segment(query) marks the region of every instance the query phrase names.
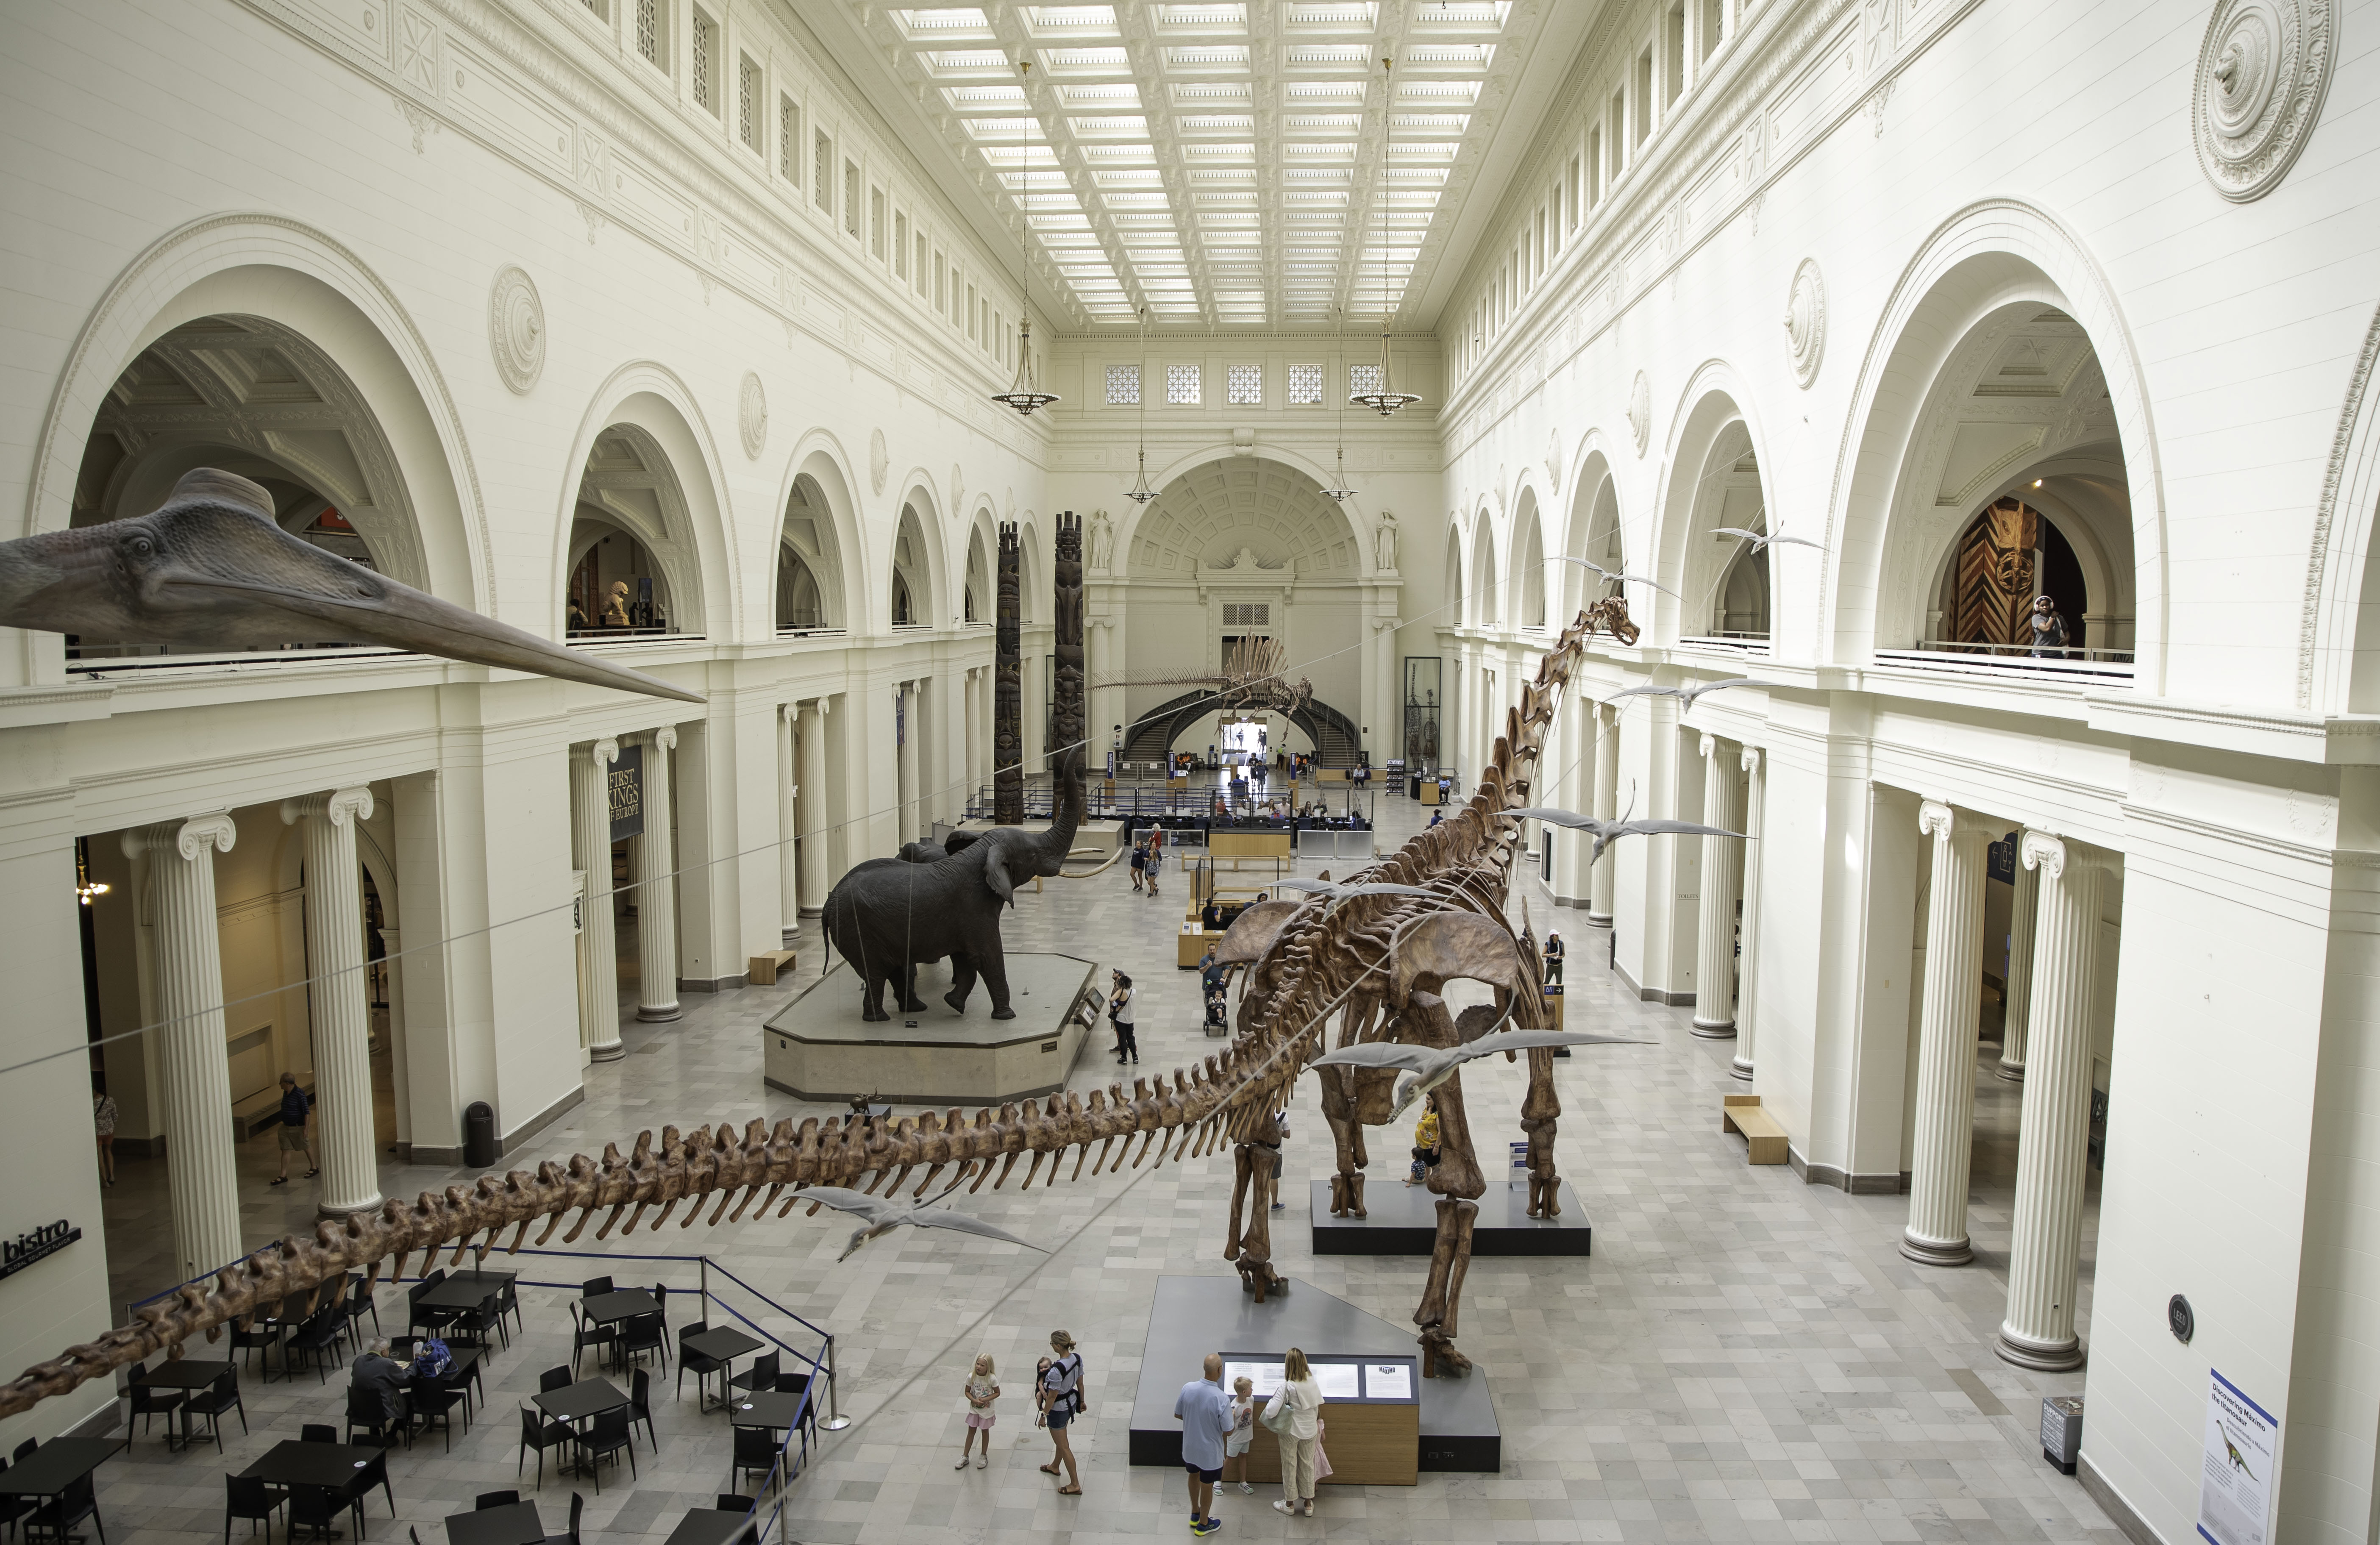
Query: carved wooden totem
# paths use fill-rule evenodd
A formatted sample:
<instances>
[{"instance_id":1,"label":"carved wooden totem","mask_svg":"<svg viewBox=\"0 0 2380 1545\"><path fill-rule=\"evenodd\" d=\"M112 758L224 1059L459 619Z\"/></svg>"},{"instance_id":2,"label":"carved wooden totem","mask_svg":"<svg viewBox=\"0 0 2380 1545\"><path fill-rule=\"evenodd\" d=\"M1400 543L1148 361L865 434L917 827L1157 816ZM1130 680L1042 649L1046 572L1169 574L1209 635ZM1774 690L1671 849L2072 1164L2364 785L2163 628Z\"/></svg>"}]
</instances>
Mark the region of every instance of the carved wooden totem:
<instances>
[{"instance_id":1,"label":"carved wooden totem","mask_svg":"<svg viewBox=\"0 0 2380 1545\"><path fill-rule=\"evenodd\" d=\"M1017 825L1024 821L1024 800L1021 675L1021 553L1017 523L1002 522L999 529L996 651L994 707L994 821L1000 825Z\"/></svg>"},{"instance_id":2,"label":"carved wooden totem","mask_svg":"<svg viewBox=\"0 0 2380 1545\"><path fill-rule=\"evenodd\" d=\"M1084 596L1081 521L1072 511L1059 514L1055 540L1054 587L1054 649L1056 666L1053 709L1053 743L1048 749L1053 758L1073 747L1088 758L1086 736Z\"/></svg>"}]
</instances>

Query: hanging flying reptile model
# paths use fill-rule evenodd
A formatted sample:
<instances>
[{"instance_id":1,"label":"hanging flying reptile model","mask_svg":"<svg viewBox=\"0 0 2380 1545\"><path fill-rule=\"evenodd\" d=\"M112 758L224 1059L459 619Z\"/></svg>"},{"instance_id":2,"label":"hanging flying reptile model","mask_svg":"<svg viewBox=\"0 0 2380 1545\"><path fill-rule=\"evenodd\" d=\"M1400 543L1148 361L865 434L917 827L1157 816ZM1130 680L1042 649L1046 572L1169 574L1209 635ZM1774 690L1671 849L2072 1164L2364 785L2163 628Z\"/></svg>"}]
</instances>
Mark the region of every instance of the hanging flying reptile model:
<instances>
[{"instance_id":1,"label":"hanging flying reptile model","mask_svg":"<svg viewBox=\"0 0 2380 1545\"><path fill-rule=\"evenodd\" d=\"M1583 613L1524 685L1468 804L1349 881L1380 891L1263 903L1244 912L1218 945L1217 960L1248 967L1232 1040L1199 1066L964 1114L958 1108L889 1120L856 1115L664 1127L589 1155L493 1174L292 1235L138 1311L130 1322L62 1352L0 1387L0 1416L13 1415L129 1364L249 1321L270 1304L329 1302L353 1270L370 1281L533 1244L659 1229L674 1216L682 1228L850 1200L820 1191L839 1186L894 1202L899 1222L943 1223L905 1210L933 1187L1001 1188L1029 1154L1020 1189L1121 1170L1232 1150L1233 1186L1221 1253L1258 1297L1285 1286L1271 1263L1269 1228L1279 1122L1298 1076L1314 1065L1335 1148L1332 1212L1364 1216L1365 1128L1385 1124L1398 1105L1397 1064L1424 1064L1439 1109L1441 1158L1427 1183L1436 1198L1437 1238L1415 1321L1427 1374L1459 1374L1472 1365L1454 1344L1478 1201L1487 1187L1464 1111L1462 1050L1503 1028L1543 1029L1537 948L1524 910L1515 929L1504 907L1545 735L1590 633ZM1519 1123L1526 1136L1530 1216L1558 1212L1554 1141L1560 1113L1551 1047L1522 1036L1485 1044L1526 1054L1528 1084ZM1315 1065L1326 1052L1381 1042L1429 1051L1430 1057L1374 1056ZM1453 1013L1443 994L1457 978L1489 987L1495 1001ZM1280 677L1278 668L1238 681L1245 691Z\"/></svg>"}]
</instances>

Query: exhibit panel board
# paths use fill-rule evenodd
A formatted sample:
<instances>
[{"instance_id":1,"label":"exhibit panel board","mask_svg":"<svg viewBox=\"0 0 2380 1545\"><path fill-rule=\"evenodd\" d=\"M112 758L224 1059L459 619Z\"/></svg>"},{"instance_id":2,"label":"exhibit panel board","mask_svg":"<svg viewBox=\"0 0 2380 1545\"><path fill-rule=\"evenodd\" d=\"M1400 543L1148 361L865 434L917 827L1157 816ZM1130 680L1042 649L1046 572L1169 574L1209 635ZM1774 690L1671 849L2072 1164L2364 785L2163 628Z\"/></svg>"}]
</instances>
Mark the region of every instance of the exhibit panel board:
<instances>
[{"instance_id":1,"label":"exhibit panel board","mask_svg":"<svg viewBox=\"0 0 2380 1545\"><path fill-rule=\"evenodd\" d=\"M1323 1395L1321 1441L1332 1466L1325 1484L1414 1485L1417 1482L1419 1454L1419 1394L1421 1381L1417 1356L1307 1353L1310 1369ZM1282 1355L1225 1355L1224 1388L1236 1391L1238 1378L1249 1377L1258 1402L1268 1402L1282 1382ZM1281 1472L1280 1440L1259 1425L1248 1453L1249 1479L1258 1482L1279 1482Z\"/></svg>"}]
</instances>

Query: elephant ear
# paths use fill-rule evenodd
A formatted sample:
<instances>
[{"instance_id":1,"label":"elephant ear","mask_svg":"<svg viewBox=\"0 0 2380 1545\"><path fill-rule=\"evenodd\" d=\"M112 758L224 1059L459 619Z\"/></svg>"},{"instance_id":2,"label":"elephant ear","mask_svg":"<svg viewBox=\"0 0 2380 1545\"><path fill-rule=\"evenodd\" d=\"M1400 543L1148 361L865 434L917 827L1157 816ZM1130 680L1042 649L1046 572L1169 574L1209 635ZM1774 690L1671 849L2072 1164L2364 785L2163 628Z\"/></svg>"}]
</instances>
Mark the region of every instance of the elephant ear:
<instances>
[{"instance_id":1,"label":"elephant ear","mask_svg":"<svg viewBox=\"0 0 2380 1545\"><path fill-rule=\"evenodd\" d=\"M984 882L1004 906L1013 906L1014 883L1004 859L1003 844L988 838L971 845L974 850L982 856Z\"/></svg>"}]
</instances>

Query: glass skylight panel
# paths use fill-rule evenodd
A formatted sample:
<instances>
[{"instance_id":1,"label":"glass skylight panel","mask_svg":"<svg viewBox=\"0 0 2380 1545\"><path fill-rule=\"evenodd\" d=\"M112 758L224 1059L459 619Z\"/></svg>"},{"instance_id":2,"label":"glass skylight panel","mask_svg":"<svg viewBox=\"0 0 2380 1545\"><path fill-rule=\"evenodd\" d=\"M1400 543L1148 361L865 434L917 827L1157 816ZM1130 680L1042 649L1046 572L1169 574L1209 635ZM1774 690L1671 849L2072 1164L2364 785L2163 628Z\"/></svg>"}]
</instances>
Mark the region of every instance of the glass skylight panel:
<instances>
[{"instance_id":1,"label":"glass skylight panel","mask_svg":"<svg viewBox=\"0 0 2380 1545\"><path fill-rule=\"evenodd\" d=\"M1111 6L1024 6L1031 26L1037 29L1065 29L1097 27L1113 28L1115 24L1114 7Z\"/></svg>"},{"instance_id":2,"label":"glass skylight panel","mask_svg":"<svg viewBox=\"0 0 2380 1545\"><path fill-rule=\"evenodd\" d=\"M985 13L978 7L937 7L895 11L893 15L905 30L913 34L932 34L962 30L989 30L989 22Z\"/></svg>"},{"instance_id":3,"label":"glass skylight panel","mask_svg":"<svg viewBox=\"0 0 2380 1545\"><path fill-rule=\"evenodd\" d=\"M921 56L938 71L1005 70L1012 67L1006 55L998 50L944 50L925 52Z\"/></svg>"},{"instance_id":4,"label":"glass skylight panel","mask_svg":"<svg viewBox=\"0 0 2380 1545\"><path fill-rule=\"evenodd\" d=\"M1148 118L1138 116L1075 116L1068 120L1069 126L1077 136L1135 135L1144 136L1148 133Z\"/></svg>"},{"instance_id":5,"label":"glass skylight panel","mask_svg":"<svg viewBox=\"0 0 2380 1545\"><path fill-rule=\"evenodd\" d=\"M1142 104L1137 86L1130 83L1093 84L1068 83L1059 88L1060 99L1069 107L1082 106L1102 111L1120 109L1136 109ZM1016 95L1022 100L1021 89Z\"/></svg>"},{"instance_id":6,"label":"glass skylight panel","mask_svg":"<svg viewBox=\"0 0 2380 1545\"><path fill-rule=\"evenodd\" d=\"M1176 117L1177 131L1185 135L1215 133L1248 132L1253 129L1254 120L1251 116L1226 115L1186 115Z\"/></svg>"},{"instance_id":7,"label":"glass skylight panel","mask_svg":"<svg viewBox=\"0 0 2380 1545\"><path fill-rule=\"evenodd\" d=\"M1244 45L1200 44L1170 46L1164 50L1167 66L1178 68L1246 67L1249 63L1249 49Z\"/></svg>"},{"instance_id":8,"label":"glass skylight panel","mask_svg":"<svg viewBox=\"0 0 2380 1545\"><path fill-rule=\"evenodd\" d=\"M1419 104L1470 104L1475 103L1480 86L1477 80L1408 79L1398 82L1397 91L1399 103Z\"/></svg>"},{"instance_id":9,"label":"glass skylight panel","mask_svg":"<svg viewBox=\"0 0 2380 1545\"><path fill-rule=\"evenodd\" d=\"M1170 28L1208 28L1244 26L1246 20L1245 4L1164 4L1155 7L1158 25Z\"/></svg>"},{"instance_id":10,"label":"glass skylight panel","mask_svg":"<svg viewBox=\"0 0 2380 1545\"><path fill-rule=\"evenodd\" d=\"M1288 6L1287 23L1293 27L1354 27L1372 28L1377 18L1377 4L1293 4Z\"/></svg>"},{"instance_id":11,"label":"glass skylight panel","mask_svg":"<svg viewBox=\"0 0 2380 1545\"><path fill-rule=\"evenodd\" d=\"M1287 100L1293 103L1359 103L1366 98L1366 81L1291 81L1286 88Z\"/></svg>"},{"instance_id":12,"label":"glass skylight panel","mask_svg":"<svg viewBox=\"0 0 2380 1545\"><path fill-rule=\"evenodd\" d=\"M1045 67L1053 71L1078 70L1119 70L1128 67L1129 56L1124 47L1107 47L1050 49L1042 51Z\"/></svg>"}]
</instances>

